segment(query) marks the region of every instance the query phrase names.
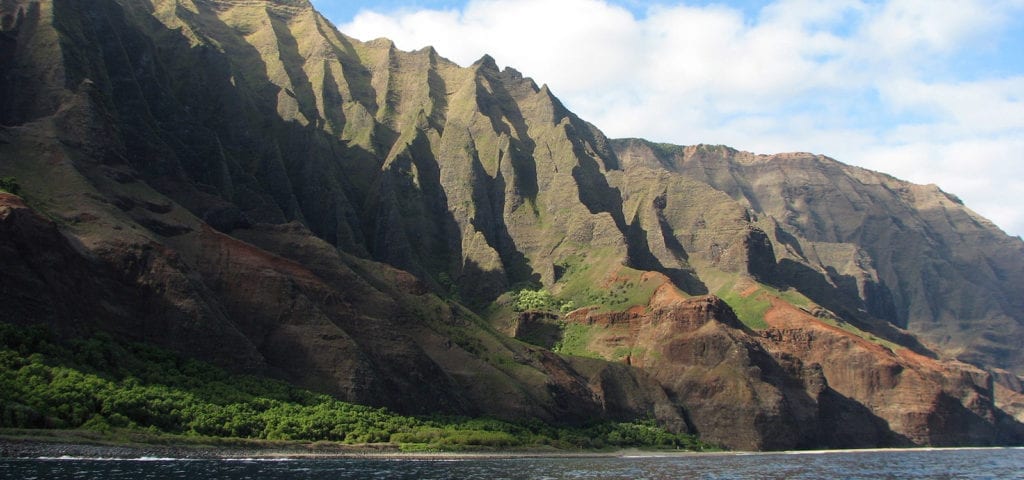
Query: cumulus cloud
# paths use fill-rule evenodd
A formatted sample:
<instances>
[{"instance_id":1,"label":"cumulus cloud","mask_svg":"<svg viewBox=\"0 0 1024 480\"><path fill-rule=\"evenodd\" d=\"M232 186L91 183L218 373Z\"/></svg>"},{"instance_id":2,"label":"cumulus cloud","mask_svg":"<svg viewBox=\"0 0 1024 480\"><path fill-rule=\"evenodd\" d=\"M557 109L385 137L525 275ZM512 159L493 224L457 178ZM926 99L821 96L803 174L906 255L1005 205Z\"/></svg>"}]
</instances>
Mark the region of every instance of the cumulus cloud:
<instances>
[{"instance_id":1,"label":"cumulus cloud","mask_svg":"<svg viewBox=\"0 0 1024 480\"><path fill-rule=\"evenodd\" d=\"M467 66L485 53L549 86L570 108L614 137L632 136L682 144L719 143L757 152L811 151L922 183L934 183L964 199L968 205L1016 236L1024 230L1024 132L1024 66L1010 72L969 61L980 55L998 59L1011 29L1022 27L1024 0L775 0L753 13L717 4L656 3L640 16L609 0L470 0L462 9L436 10L363 11L340 29L363 40L386 36L407 51L430 45L452 60Z\"/></svg>"}]
</instances>

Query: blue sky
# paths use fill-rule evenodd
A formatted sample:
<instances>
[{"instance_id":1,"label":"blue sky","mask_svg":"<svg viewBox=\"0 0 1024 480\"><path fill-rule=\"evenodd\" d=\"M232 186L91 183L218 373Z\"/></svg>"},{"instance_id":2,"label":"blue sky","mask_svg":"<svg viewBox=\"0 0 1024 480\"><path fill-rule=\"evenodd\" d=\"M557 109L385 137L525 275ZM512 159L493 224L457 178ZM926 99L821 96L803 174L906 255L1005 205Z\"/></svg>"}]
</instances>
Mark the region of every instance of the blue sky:
<instances>
[{"instance_id":1,"label":"blue sky","mask_svg":"<svg viewBox=\"0 0 1024 480\"><path fill-rule=\"evenodd\" d=\"M966 204L1013 235L1024 235L1024 0L813 0L729 1L695 0L652 2L637 0L402 0L375 1L313 0L317 8L348 34L363 41L386 36L406 51L432 45L443 55L465 66L486 53L549 87L571 109L613 137L635 136L680 144L723 144L758 153L809 151L920 183L933 183L963 198Z\"/></svg>"},{"instance_id":2,"label":"blue sky","mask_svg":"<svg viewBox=\"0 0 1024 480\"><path fill-rule=\"evenodd\" d=\"M367 1L325 0L312 0L320 11L337 23L342 24L350 22L361 11L372 11L386 13L402 11L427 10L461 10L469 0L389 0ZM684 2L696 6L720 5L741 10L750 15L755 15L762 7L771 2L760 0L733 1L699 0ZM644 17L651 6L678 3L681 2L655 2L640 0L615 0L607 3L627 9L636 17Z\"/></svg>"}]
</instances>

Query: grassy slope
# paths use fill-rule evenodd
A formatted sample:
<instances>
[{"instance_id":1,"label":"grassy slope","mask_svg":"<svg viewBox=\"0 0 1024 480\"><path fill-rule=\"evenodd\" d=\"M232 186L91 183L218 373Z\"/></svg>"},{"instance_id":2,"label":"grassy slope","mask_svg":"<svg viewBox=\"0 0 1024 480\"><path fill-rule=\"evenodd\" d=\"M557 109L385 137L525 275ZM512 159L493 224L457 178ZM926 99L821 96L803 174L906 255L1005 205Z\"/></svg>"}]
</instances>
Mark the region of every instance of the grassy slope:
<instances>
[{"instance_id":1,"label":"grassy slope","mask_svg":"<svg viewBox=\"0 0 1024 480\"><path fill-rule=\"evenodd\" d=\"M793 289L782 290L745 278L740 278L721 273L716 279L718 287L714 292L729 304L741 321L749 328L756 330L761 330L769 327L764 319L766 313L771 307L772 299L778 299L808 312L817 306L804 295ZM903 348L898 345L875 336L839 319L824 317L816 317L817 321L836 327L856 336L893 350Z\"/></svg>"},{"instance_id":2,"label":"grassy slope","mask_svg":"<svg viewBox=\"0 0 1024 480\"><path fill-rule=\"evenodd\" d=\"M554 314L563 313L574 308L588 307L597 312L608 312L621 311L637 306L646 306L657 288L667 281L664 276L647 274L643 271L624 266L614 251L606 248L593 250L564 258L558 265L564 272L551 289L550 300L536 308L525 308L517 303L519 292L512 292L500 298L485 311L484 315L496 330L510 333L513 320L520 311L536 309ZM598 333L598 327L558 320L557 325L561 330L561 339L552 349L561 354L613 360L619 360L629 353L624 351L611 352L608 356L591 348L591 342ZM525 342L531 339L522 337Z\"/></svg>"},{"instance_id":3,"label":"grassy slope","mask_svg":"<svg viewBox=\"0 0 1024 480\"><path fill-rule=\"evenodd\" d=\"M571 301L577 306L592 306L603 312L624 310L632 306L646 305L657 288L665 282L664 278L656 276L645 276L643 271L624 266L610 249L597 249L586 255L574 255L563 260L560 267L564 269L564 274L552 289L558 298L564 301Z\"/></svg>"},{"instance_id":4,"label":"grassy slope","mask_svg":"<svg viewBox=\"0 0 1024 480\"><path fill-rule=\"evenodd\" d=\"M644 272L623 266L613 260L611 252L596 250L586 255L575 255L564 260L561 265L565 273L552 289L558 302L570 302L579 307L594 307L599 312L622 311L634 306L647 304L656 288L665 281L660 277L644 276ZM808 311L817 306L799 291L791 289L781 290L736 274L708 269L703 277L715 294L729 304L743 324L754 331L769 328L764 319L774 300L779 300ZM600 336L602 327L571 323L559 322L562 332L562 339L554 349L563 354L607 359L617 361L634 352L620 348L613 352L596 352L591 345L594 339ZM898 345L875 336L841 320L825 317L816 320L840 328L856 336L891 349L898 349ZM495 322L514 314L510 307L496 304L487 315Z\"/></svg>"}]
</instances>

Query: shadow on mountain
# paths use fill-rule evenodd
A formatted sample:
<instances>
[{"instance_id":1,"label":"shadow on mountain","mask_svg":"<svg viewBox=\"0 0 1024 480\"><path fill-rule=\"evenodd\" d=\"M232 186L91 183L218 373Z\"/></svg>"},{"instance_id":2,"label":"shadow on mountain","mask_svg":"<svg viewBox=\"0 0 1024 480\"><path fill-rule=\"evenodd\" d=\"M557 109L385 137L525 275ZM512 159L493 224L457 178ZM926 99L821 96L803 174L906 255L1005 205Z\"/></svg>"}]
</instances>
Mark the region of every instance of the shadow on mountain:
<instances>
[{"instance_id":1,"label":"shadow on mountain","mask_svg":"<svg viewBox=\"0 0 1024 480\"><path fill-rule=\"evenodd\" d=\"M857 448L902 447L914 445L909 438L892 431L885 420L877 416L862 404L837 392L833 388L828 388L818 396L819 439L817 445L807 445L807 448Z\"/></svg>"},{"instance_id":2,"label":"shadow on mountain","mask_svg":"<svg viewBox=\"0 0 1024 480\"><path fill-rule=\"evenodd\" d=\"M872 305L883 305L882 314L887 310L886 306L893 304L887 286L875 284L864 289L872 294L868 298L873 300L866 303L859 297L856 280L853 276L839 274L834 268L828 267L828 276L802 263L784 258L778 262L772 275L763 280L781 291L792 287L817 304L836 314L839 320L848 322L865 331L906 347L920 354L933 358L937 358L936 354L922 344L913 336L896 328L892 323L874 316L867 306ZM877 299L878 296L889 294L889 301Z\"/></svg>"},{"instance_id":3,"label":"shadow on mountain","mask_svg":"<svg viewBox=\"0 0 1024 480\"><path fill-rule=\"evenodd\" d=\"M474 286L479 294L465 299L486 303L492 301L511 285L519 283L536 283L540 281L540 275L534 272L529 259L517 247L513 238L509 232L503 216L508 198L505 194L506 183L503 171L499 168L493 180L486 172L475 151L471 167L471 183L473 201L476 211L470 221L474 228L483 235L488 245L499 255L508 282L493 291L480 290L480 286ZM516 168L515 173L516 180L520 177L520 171ZM531 158L529 162L535 173ZM536 189L535 177L533 186Z\"/></svg>"},{"instance_id":4,"label":"shadow on mountain","mask_svg":"<svg viewBox=\"0 0 1024 480\"><path fill-rule=\"evenodd\" d=\"M667 276L677 288L691 295L701 295L709 293L707 287L693 272L679 268L666 267L651 251L647 238L647 233L641 224L638 216L628 226L625 232L627 251L626 266L639 270L662 272ZM677 240L675 243L684 258L686 254Z\"/></svg>"},{"instance_id":5,"label":"shadow on mountain","mask_svg":"<svg viewBox=\"0 0 1024 480\"><path fill-rule=\"evenodd\" d=\"M886 421L876 415L864 405L837 392L828 386L820 367L816 364L804 365L799 361L784 355L778 358L759 348L750 349L750 358L761 371L761 380L776 387L786 400L782 402L783 412L779 432L787 432L777 439L771 430L771 421L760 425L766 449L794 449L849 448L880 446L903 446L912 445L909 439L892 431ZM812 394L818 388L818 393Z\"/></svg>"},{"instance_id":6,"label":"shadow on mountain","mask_svg":"<svg viewBox=\"0 0 1024 480\"><path fill-rule=\"evenodd\" d=\"M928 414L927 425L932 433L929 443L936 446L988 446L1014 444L1020 445L1024 441L1024 424L1010 420L1005 412L995 410L996 418L994 422L965 407L961 401L942 391L936 402L934 410Z\"/></svg>"}]
</instances>

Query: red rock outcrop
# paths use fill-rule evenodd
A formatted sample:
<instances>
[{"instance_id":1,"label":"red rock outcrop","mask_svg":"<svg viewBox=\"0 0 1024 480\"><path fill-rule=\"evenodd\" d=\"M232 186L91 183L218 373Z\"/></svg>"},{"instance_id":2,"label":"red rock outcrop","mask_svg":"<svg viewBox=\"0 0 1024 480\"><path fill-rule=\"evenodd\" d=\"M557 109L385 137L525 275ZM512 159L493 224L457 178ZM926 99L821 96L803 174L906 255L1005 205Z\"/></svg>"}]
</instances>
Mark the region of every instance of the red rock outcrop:
<instances>
[{"instance_id":1,"label":"red rock outcrop","mask_svg":"<svg viewBox=\"0 0 1024 480\"><path fill-rule=\"evenodd\" d=\"M919 445L985 445L1016 438L1013 428L1006 428L1005 414L995 408L991 375L975 367L955 361L939 361L902 349L896 351L820 321L785 302L776 302L766 315L770 328L755 333L742 325L725 302L713 296L683 298L666 285L656 294L648 308L616 313L573 312L567 319L600 327L595 349L619 347L631 352L625 361L646 371L663 384L671 397L685 407L693 428L707 439L738 449L774 449Z\"/></svg>"}]
</instances>

